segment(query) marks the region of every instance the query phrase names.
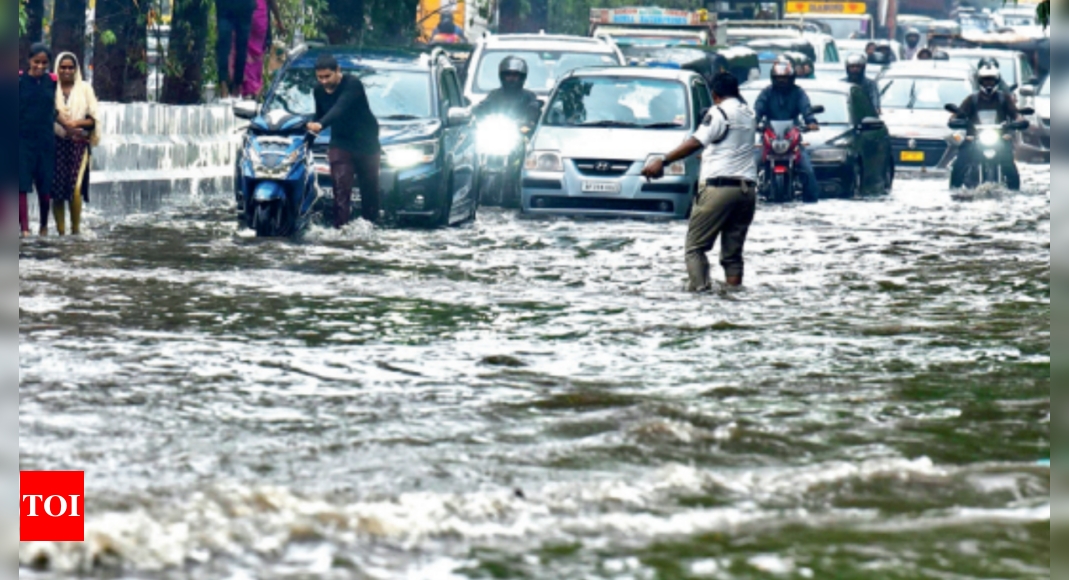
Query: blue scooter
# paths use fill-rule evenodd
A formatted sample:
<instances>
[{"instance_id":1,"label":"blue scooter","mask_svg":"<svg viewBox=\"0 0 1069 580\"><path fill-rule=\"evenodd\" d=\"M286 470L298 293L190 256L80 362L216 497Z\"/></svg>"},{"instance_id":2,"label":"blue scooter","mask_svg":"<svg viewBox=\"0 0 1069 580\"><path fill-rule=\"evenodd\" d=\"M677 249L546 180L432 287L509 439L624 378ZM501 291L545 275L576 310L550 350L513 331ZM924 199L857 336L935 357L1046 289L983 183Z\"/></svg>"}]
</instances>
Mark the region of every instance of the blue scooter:
<instances>
[{"instance_id":1,"label":"blue scooter","mask_svg":"<svg viewBox=\"0 0 1069 580\"><path fill-rule=\"evenodd\" d=\"M275 238L295 236L304 230L309 224L319 193L311 148L316 138L305 129L309 120L305 117L278 110L251 119L239 168L238 200L239 218L243 226L254 229L258 238Z\"/></svg>"}]
</instances>

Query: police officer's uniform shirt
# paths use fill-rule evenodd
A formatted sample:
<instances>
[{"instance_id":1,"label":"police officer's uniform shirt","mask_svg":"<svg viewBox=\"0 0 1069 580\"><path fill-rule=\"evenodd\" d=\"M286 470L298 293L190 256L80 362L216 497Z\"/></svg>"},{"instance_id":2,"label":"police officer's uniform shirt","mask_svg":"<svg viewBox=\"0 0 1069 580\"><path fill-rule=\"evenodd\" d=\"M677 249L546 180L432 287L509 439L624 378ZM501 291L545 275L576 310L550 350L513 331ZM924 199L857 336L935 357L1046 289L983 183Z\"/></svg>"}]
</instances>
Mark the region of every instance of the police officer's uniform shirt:
<instances>
[{"instance_id":1,"label":"police officer's uniform shirt","mask_svg":"<svg viewBox=\"0 0 1069 580\"><path fill-rule=\"evenodd\" d=\"M705 148L702 159L701 180L703 184L711 179L735 179L754 182L758 181L755 154L756 128L756 116L749 106L736 99L728 99L709 111L698 130L693 135Z\"/></svg>"}]
</instances>

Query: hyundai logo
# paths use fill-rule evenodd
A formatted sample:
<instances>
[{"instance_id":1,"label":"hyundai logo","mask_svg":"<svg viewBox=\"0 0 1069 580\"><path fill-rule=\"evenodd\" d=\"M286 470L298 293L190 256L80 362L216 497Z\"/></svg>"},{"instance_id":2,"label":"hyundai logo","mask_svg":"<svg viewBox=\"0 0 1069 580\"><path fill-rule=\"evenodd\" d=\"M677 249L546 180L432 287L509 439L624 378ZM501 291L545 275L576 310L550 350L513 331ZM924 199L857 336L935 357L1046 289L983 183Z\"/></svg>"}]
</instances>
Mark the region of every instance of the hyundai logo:
<instances>
[{"instance_id":1,"label":"hyundai logo","mask_svg":"<svg viewBox=\"0 0 1069 580\"><path fill-rule=\"evenodd\" d=\"M611 169L611 164L607 162L598 162L595 166L596 171L603 173L609 172Z\"/></svg>"}]
</instances>

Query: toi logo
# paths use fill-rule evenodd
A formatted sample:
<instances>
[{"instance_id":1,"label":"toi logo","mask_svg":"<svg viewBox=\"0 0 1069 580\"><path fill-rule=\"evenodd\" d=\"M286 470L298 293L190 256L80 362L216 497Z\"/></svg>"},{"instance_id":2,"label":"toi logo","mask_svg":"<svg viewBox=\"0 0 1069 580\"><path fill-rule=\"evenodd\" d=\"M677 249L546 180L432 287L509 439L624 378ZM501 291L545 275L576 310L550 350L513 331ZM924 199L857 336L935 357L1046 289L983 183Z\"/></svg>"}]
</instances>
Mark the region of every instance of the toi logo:
<instances>
[{"instance_id":1,"label":"toi logo","mask_svg":"<svg viewBox=\"0 0 1069 580\"><path fill-rule=\"evenodd\" d=\"M84 542L84 472L20 472L20 541L65 542Z\"/></svg>"}]
</instances>

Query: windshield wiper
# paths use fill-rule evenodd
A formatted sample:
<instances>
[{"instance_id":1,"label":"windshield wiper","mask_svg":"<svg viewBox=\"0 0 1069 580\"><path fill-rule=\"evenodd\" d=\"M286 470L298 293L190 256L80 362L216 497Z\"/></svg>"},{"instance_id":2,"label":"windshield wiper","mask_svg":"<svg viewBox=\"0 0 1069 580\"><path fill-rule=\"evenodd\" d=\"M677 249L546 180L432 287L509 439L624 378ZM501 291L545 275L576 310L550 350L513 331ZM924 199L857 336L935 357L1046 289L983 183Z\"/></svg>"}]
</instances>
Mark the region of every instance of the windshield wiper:
<instances>
[{"instance_id":1,"label":"windshield wiper","mask_svg":"<svg viewBox=\"0 0 1069 580\"><path fill-rule=\"evenodd\" d=\"M617 128L636 128L640 126L635 123L606 120L604 121L599 121L584 123L578 126L585 127L594 127Z\"/></svg>"},{"instance_id":2,"label":"windshield wiper","mask_svg":"<svg viewBox=\"0 0 1069 580\"><path fill-rule=\"evenodd\" d=\"M914 109L918 99L916 87L916 84L914 84L911 90L910 100L907 106L908 109Z\"/></svg>"},{"instance_id":3,"label":"windshield wiper","mask_svg":"<svg viewBox=\"0 0 1069 580\"><path fill-rule=\"evenodd\" d=\"M683 126L677 123L669 123L656 123L644 125L643 124L642 128L647 129L681 129Z\"/></svg>"}]
</instances>

